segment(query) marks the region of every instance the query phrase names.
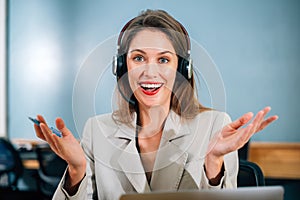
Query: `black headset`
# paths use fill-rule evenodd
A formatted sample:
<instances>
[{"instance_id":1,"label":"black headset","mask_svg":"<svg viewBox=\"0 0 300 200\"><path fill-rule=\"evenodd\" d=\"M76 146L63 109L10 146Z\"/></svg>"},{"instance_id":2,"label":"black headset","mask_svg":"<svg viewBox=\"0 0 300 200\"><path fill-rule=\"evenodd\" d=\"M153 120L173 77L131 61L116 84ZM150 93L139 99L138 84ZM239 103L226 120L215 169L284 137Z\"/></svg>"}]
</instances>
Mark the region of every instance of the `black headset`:
<instances>
[{"instance_id":1,"label":"black headset","mask_svg":"<svg viewBox=\"0 0 300 200\"><path fill-rule=\"evenodd\" d=\"M118 47L117 45L118 54L113 57L112 68L113 73L117 78L118 81L127 71L126 54L120 54L119 50L121 43L122 38L124 33L131 23L135 18L134 18L125 24L125 25L122 29L119 35L117 42ZM182 76L186 78L189 82L192 78L193 74L193 69L192 60L190 56L190 52L191 46L189 36L186 30L183 25L178 22L187 39L188 50L187 55L188 55L188 59L178 56L178 64L177 71L182 74Z\"/></svg>"}]
</instances>

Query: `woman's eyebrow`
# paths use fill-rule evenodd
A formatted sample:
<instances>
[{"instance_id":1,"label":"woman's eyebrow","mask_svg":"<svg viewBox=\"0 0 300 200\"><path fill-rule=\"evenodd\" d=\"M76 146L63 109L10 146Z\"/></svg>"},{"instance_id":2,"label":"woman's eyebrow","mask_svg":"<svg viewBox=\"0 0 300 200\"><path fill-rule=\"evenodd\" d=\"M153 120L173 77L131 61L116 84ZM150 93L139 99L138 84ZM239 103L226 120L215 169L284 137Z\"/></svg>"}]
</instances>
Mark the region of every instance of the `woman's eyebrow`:
<instances>
[{"instance_id":1,"label":"woman's eyebrow","mask_svg":"<svg viewBox=\"0 0 300 200\"><path fill-rule=\"evenodd\" d=\"M167 50L167 51L160 52L157 54L161 54L159 55L163 54L167 54L167 53L171 54L175 54L175 53Z\"/></svg>"},{"instance_id":2,"label":"woman's eyebrow","mask_svg":"<svg viewBox=\"0 0 300 200\"><path fill-rule=\"evenodd\" d=\"M134 49L132 50L128 53L132 53L136 51L141 53L146 54L146 52L140 49ZM169 53L170 54L175 54L175 53L168 50L164 51L157 53L160 55Z\"/></svg>"},{"instance_id":3,"label":"woman's eyebrow","mask_svg":"<svg viewBox=\"0 0 300 200\"><path fill-rule=\"evenodd\" d=\"M133 52L137 51L141 53L146 54L146 52L140 49L134 49L132 50L128 53L133 53Z\"/></svg>"}]
</instances>

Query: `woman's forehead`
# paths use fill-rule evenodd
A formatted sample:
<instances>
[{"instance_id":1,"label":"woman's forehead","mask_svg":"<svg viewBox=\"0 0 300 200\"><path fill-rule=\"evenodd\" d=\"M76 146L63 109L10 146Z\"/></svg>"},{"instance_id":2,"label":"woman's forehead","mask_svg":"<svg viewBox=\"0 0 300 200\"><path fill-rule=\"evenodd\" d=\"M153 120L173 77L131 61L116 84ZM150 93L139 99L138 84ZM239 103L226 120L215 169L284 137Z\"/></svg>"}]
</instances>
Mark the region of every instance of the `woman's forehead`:
<instances>
[{"instance_id":1,"label":"woman's forehead","mask_svg":"<svg viewBox=\"0 0 300 200\"><path fill-rule=\"evenodd\" d=\"M133 38L129 46L129 48L128 52L130 52L135 49L143 49L147 50L152 49L156 49L160 51L169 51L175 53L175 50L172 43L168 37L164 32L154 29L146 29L139 31Z\"/></svg>"}]
</instances>

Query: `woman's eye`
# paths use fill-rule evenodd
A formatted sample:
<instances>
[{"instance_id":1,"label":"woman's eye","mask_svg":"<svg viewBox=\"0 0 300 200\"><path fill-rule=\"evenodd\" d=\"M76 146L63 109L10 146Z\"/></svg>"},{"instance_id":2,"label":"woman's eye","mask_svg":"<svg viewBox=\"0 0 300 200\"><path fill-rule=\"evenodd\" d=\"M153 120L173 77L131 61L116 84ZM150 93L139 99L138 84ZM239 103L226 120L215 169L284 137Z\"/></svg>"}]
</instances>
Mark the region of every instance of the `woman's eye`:
<instances>
[{"instance_id":1,"label":"woman's eye","mask_svg":"<svg viewBox=\"0 0 300 200\"><path fill-rule=\"evenodd\" d=\"M159 61L159 63L164 64L164 63L168 63L170 61L166 58L160 58Z\"/></svg>"},{"instance_id":2,"label":"woman's eye","mask_svg":"<svg viewBox=\"0 0 300 200\"><path fill-rule=\"evenodd\" d=\"M142 56L135 56L133 59L138 62L140 62L144 61L144 57Z\"/></svg>"}]
</instances>

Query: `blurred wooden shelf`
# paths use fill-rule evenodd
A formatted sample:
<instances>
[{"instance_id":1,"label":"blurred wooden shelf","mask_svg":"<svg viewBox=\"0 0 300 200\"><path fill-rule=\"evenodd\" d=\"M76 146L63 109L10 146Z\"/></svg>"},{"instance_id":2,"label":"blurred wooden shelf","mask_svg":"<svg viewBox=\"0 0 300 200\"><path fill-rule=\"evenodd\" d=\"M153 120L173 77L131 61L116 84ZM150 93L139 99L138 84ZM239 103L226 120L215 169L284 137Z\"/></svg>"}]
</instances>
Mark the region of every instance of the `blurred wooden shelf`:
<instances>
[{"instance_id":1,"label":"blurred wooden shelf","mask_svg":"<svg viewBox=\"0 0 300 200\"><path fill-rule=\"evenodd\" d=\"M37 160L31 159L33 160L24 160L22 161L24 168L29 169L39 169L39 162Z\"/></svg>"},{"instance_id":2,"label":"blurred wooden shelf","mask_svg":"<svg viewBox=\"0 0 300 200\"><path fill-rule=\"evenodd\" d=\"M250 142L249 149L249 160L258 164L261 168L266 178L290 179L300 179L300 143L284 143L262 142Z\"/></svg>"},{"instance_id":3,"label":"blurred wooden shelf","mask_svg":"<svg viewBox=\"0 0 300 200\"><path fill-rule=\"evenodd\" d=\"M46 143L44 141L37 139L35 140L31 139L27 139L20 138L16 139L13 139L12 142L16 148L19 152L22 159L22 162L25 169L38 169L39 167L39 163L36 157L37 156L32 156L33 152L35 154L34 150L37 145ZM24 159L24 155L30 155L28 156L30 157L26 156Z\"/></svg>"}]
</instances>

